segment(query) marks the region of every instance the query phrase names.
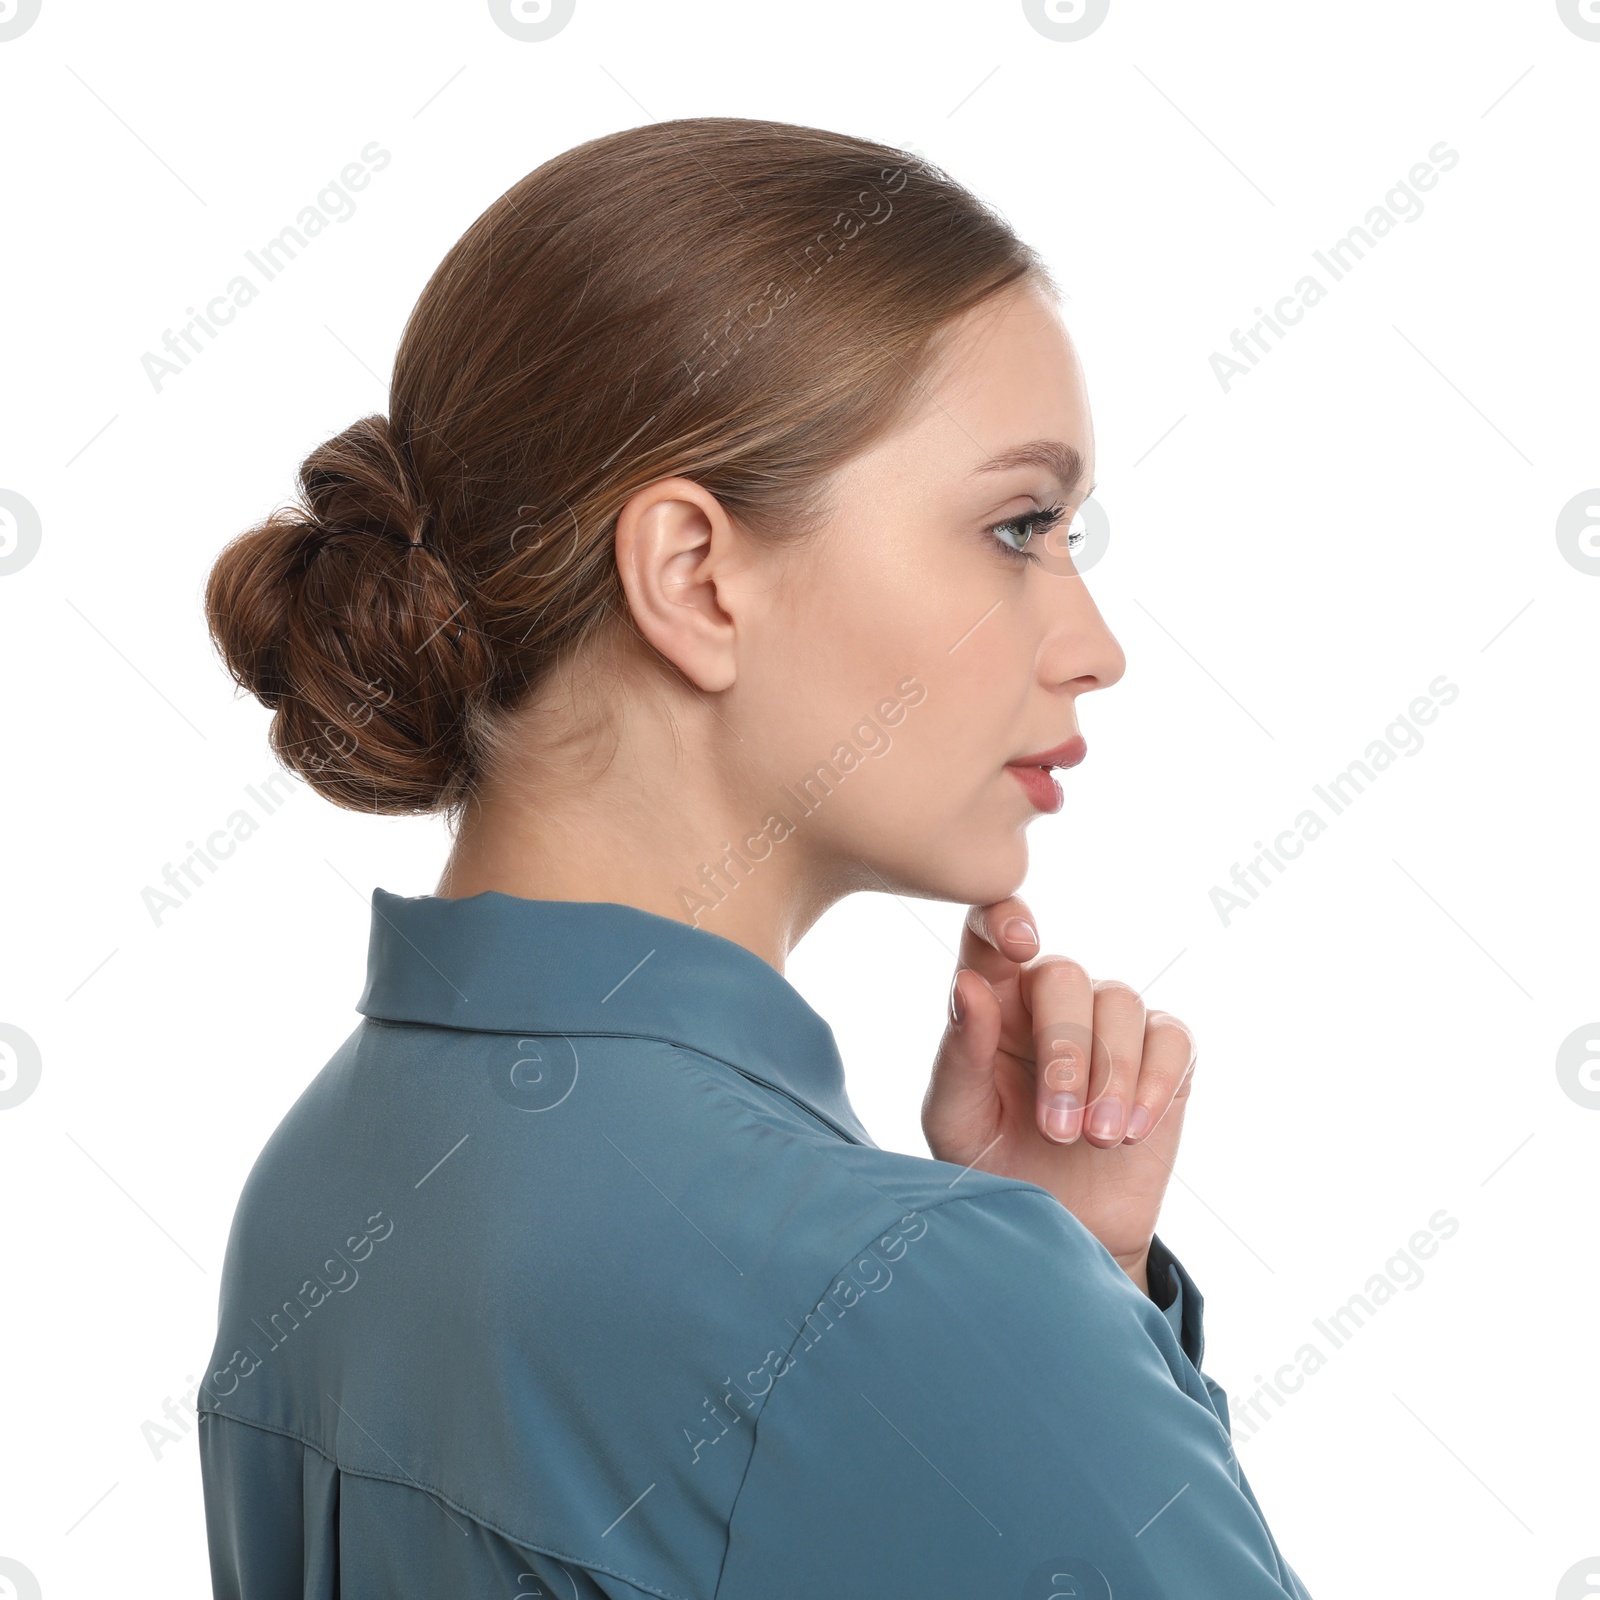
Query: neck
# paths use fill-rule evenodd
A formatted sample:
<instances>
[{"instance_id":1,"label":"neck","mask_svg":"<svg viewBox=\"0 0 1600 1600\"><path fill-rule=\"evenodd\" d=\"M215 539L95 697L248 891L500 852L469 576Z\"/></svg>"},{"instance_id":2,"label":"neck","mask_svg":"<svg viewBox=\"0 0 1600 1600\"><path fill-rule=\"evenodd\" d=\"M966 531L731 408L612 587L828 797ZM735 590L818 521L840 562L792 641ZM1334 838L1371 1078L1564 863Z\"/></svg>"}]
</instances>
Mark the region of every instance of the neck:
<instances>
[{"instance_id":1,"label":"neck","mask_svg":"<svg viewBox=\"0 0 1600 1600\"><path fill-rule=\"evenodd\" d=\"M609 902L627 905L698 927L742 945L782 972L788 953L837 895L821 891L802 836L767 825L778 805L731 795L720 785L719 738L691 714L677 741L659 731L644 743L627 728L613 756L580 781L555 777L550 761L528 766L484 787L464 813L436 892L457 899L490 889L527 899Z\"/></svg>"}]
</instances>

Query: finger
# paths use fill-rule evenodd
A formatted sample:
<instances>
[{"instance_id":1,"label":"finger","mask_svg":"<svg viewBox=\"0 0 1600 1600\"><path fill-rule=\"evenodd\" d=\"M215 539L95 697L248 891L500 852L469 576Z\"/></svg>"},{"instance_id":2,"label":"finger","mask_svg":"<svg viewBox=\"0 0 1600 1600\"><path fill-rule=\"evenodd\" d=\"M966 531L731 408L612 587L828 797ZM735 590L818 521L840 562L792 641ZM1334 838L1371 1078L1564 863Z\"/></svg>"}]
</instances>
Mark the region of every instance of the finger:
<instances>
[{"instance_id":1,"label":"finger","mask_svg":"<svg viewBox=\"0 0 1600 1600\"><path fill-rule=\"evenodd\" d=\"M1042 1135L1058 1143L1073 1143L1082 1133L1082 1121L1091 1086L1094 992L1089 975L1079 964L1064 957L1044 957L1023 969L1024 995L1034 1023L1036 1121Z\"/></svg>"},{"instance_id":2,"label":"finger","mask_svg":"<svg viewBox=\"0 0 1600 1600\"><path fill-rule=\"evenodd\" d=\"M1116 980L1099 980L1094 987L1093 1032L1098 1045L1093 1066L1089 1105L1084 1122L1085 1139L1103 1149L1120 1144L1126 1131L1127 1116L1139 1078L1146 1021L1144 1002L1131 986Z\"/></svg>"},{"instance_id":3,"label":"finger","mask_svg":"<svg viewBox=\"0 0 1600 1600\"><path fill-rule=\"evenodd\" d=\"M953 982L946 1028L922 1103L922 1128L931 1150L953 1152L982 1145L999 1116L1000 1104L994 1077L995 1054L1000 1029L1001 1003L980 975L962 968Z\"/></svg>"},{"instance_id":4,"label":"finger","mask_svg":"<svg viewBox=\"0 0 1600 1600\"><path fill-rule=\"evenodd\" d=\"M1133 1146L1143 1155L1162 1162L1170 1173L1175 1165L1182 1136L1183 1122L1189 1100L1184 1094L1174 1097L1166 1112L1154 1128Z\"/></svg>"},{"instance_id":5,"label":"finger","mask_svg":"<svg viewBox=\"0 0 1600 1600\"><path fill-rule=\"evenodd\" d=\"M1130 1152L1135 1149L1142 1155L1161 1162L1170 1174L1176 1162L1181 1142L1186 1111L1191 1102L1190 1088L1194 1075L1194 1066L1192 1062L1162 1115L1152 1128L1130 1146Z\"/></svg>"},{"instance_id":6,"label":"finger","mask_svg":"<svg viewBox=\"0 0 1600 1600\"><path fill-rule=\"evenodd\" d=\"M969 907L964 924L959 955L959 965L976 971L991 984L1017 978L1017 967L1040 953L1040 941L1033 915L1024 901L1018 896L1009 896L997 902Z\"/></svg>"},{"instance_id":7,"label":"finger","mask_svg":"<svg viewBox=\"0 0 1600 1600\"><path fill-rule=\"evenodd\" d=\"M1160 1010L1147 1013L1139 1076L1125 1133L1125 1142L1134 1142L1148 1137L1174 1109L1174 1101L1188 1097L1192 1083L1192 1070L1196 1057L1195 1041L1187 1026L1171 1014ZM1183 1108L1176 1108L1180 1117Z\"/></svg>"}]
</instances>

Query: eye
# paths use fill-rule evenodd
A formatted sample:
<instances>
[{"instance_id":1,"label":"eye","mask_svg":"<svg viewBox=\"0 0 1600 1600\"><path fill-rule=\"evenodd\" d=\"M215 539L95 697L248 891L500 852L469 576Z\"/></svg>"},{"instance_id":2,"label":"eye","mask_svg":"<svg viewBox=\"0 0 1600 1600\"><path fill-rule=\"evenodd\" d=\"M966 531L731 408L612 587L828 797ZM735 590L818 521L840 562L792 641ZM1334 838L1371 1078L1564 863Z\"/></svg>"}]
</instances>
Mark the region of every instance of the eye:
<instances>
[{"instance_id":1,"label":"eye","mask_svg":"<svg viewBox=\"0 0 1600 1600\"><path fill-rule=\"evenodd\" d=\"M1061 521L1064 509L1061 503L1041 511L1031 512L990 526L985 530L992 534L1008 555L1021 560L1036 562L1041 558L1025 547L1037 536L1047 532ZM1069 550L1077 547L1085 536L1084 530L1070 531L1066 542Z\"/></svg>"}]
</instances>

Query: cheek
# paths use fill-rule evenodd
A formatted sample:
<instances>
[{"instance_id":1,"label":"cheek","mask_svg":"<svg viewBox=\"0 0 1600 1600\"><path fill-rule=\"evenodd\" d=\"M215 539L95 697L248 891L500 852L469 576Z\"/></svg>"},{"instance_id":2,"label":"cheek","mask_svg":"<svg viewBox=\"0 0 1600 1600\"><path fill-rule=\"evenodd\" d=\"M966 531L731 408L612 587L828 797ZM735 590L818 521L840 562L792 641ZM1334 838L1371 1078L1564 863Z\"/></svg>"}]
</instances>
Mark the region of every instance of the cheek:
<instances>
[{"instance_id":1,"label":"cheek","mask_svg":"<svg viewBox=\"0 0 1600 1600\"><path fill-rule=\"evenodd\" d=\"M959 559L960 551L925 550L922 560L907 560L908 538L855 545L848 555L821 561L782 586L783 604L769 616L761 641L761 730L771 756L786 772L830 759L841 742L864 758L854 787L861 803L914 805L919 815L951 822L981 792L991 793L1001 765L1029 736L1023 728L1032 668L1014 593L990 570Z\"/></svg>"},{"instance_id":2,"label":"cheek","mask_svg":"<svg viewBox=\"0 0 1600 1600\"><path fill-rule=\"evenodd\" d=\"M1001 629L1003 607L952 651L947 636L924 627L917 631L922 646L912 673L919 688L899 697L903 715L892 727L881 715L876 718L893 745L881 759L865 762L854 784L854 820L886 828L892 836L937 860L950 848L960 852L989 837L996 825L1012 826L1018 818L1002 765L1026 744L1027 664ZM857 749L867 749L865 731L852 740ZM897 669L891 674L896 684L907 675Z\"/></svg>"},{"instance_id":3,"label":"cheek","mask_svg":"<svg viewBox=\"0 0 1600 1600\"><path fill-rule=\"evenodd\" d=\"M777 688L812 709L806 720L817 738L846 738L852 723L873 714L880 700L896 698L898 682L910 676L926 684L926 673L965 627L943 617L949 601L940 599L932 575L878 548L873 553L836 557L806 573L803 581L786 586L784 607L773 619L778 629L760 647L772 651L765 670Z\"/></svg>"},{"instance_id":4,"label":"cheek","mask_svg":"<svg viewBox=\"0 0 1600 1600\"><path fill-rule=\"evenodd\" d=\"M1006 628L1016 626L1003 605L954 646L929 651L924 681L928 687L927 701L920 708L929 739L938 739L951 753L964 752L969 762L985 769L971 774L979 782L988 770L1013 754L1029 686L1028 665Z\"/></svg>"},{"instance_id":5,"label":"cheek","mask_svg":"<svg viewBox=\"0 0 1600 1600\"><path fill-rule=\"evenodd\" d=\"M742 755L753 762L764 793L778 782L793 784L823 763L846 760L854 789L875 785L886 769L901 764L903 730L910 730L927 705L907 706L898 685L910 677L926 685L921 666L927 654L913 624L887 605L875 604L865 584L840 584L830 599L794 595L754 633L740 673Z\"/></svg>"}]
</instances>

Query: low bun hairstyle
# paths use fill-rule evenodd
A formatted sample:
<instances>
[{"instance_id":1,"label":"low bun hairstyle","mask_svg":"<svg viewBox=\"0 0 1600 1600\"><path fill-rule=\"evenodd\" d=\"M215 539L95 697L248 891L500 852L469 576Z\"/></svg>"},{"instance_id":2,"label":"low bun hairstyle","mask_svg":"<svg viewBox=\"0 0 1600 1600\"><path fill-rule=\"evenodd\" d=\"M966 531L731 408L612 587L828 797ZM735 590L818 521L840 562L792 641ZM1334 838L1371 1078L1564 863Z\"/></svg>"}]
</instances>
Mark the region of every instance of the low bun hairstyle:
<instances>
[{"instance_id":1,"label":"low bun hairstyle","mask_svg":"<svg viewBox=\"0 0 1600 1600\"><path fill-rule=\"evenodd\" d=\"M456 804L469 774L462 739L469 704L488 687L492 658L442 557L428 541L429 511L385 417L373 414L312 451L298 472L300 503L236 539L217 560L207 586L206 607L211 630L236 680L276 713L269 736L280 759L341 806L377 812L425 812Z\"/></svg>"},{"instance_id":2,"label":"low bun hairstyle","mask_svg":"<svg viewBox=\"0 0 1600 1600\"><path fill-rule=\"evenodd\" d=\"M990 208L940 171L891 147L814 128L740 118L696 118L647 125L584 143L547 161L491 204L444 257L410 315L395 359L388 416L368 415L312 451L298 470L298 498L234 539L215 560L205 591L207 626L232 677L275 713L269 737L280 760L338 805L378 813L458 812L504 749L510 717L561 656L631 621L612 553L617 514L633 493L661 476L698 481L753 538L799 540L825 519L824 479L892 426L914 396L944 324L1025 276L1056 292L1043 263Z\"/></svg>"}]
</instances>

